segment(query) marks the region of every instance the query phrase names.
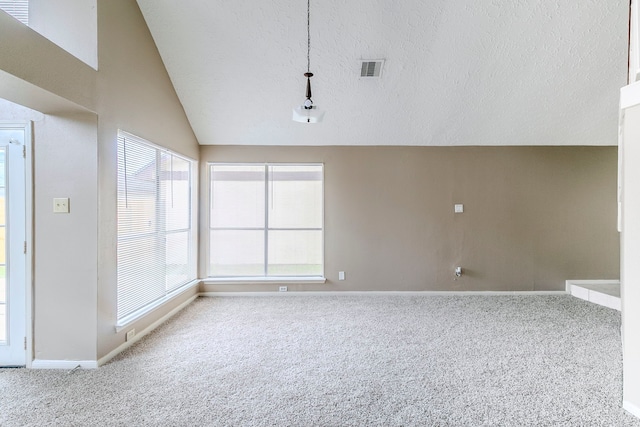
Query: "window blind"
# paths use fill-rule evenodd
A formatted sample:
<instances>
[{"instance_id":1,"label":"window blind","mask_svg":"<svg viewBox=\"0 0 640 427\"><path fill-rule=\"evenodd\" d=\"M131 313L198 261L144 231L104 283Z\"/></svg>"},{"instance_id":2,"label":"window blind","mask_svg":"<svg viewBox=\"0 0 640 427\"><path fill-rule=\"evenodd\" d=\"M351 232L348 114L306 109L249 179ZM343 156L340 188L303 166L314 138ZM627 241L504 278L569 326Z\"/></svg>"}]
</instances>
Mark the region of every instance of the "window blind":
<instances>
[{"instance_id":1,"label":"window blind","mask_svg":"<svg viewBox=\"0 0 640 427\"><path fill-rule=\"evenodd\" d=\"M117 316L119 321L166 296L172 291L196 279L195 260L195 238L193 225L194 203L192 180L194 162L123 131L118 132L117 251Z\"/></svg>"},{"instance_id":2,"label":"window blind","mask_svg":"<svg viewBox=\"0 0 640 427\"><path fill-rule=\"evenodd\" d=\"M28 15L29 4L28 0L7 0L3 1L0 1L0 10L4 11L26 25L30 24L28 20Z\"/></svg>"}]
</instances>

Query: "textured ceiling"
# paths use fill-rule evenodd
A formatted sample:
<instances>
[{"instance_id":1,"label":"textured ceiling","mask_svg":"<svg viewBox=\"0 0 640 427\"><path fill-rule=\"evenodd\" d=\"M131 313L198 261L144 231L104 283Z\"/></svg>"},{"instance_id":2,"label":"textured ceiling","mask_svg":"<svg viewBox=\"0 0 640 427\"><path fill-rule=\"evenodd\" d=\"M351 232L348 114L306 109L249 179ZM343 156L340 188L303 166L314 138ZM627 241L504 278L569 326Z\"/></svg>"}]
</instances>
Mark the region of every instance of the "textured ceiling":
<instances>
[{"instance_id":1,"label":"textured ceiling","mask_svg":"<svg viewBox=\"0 0 640 427\"><path fill-rule=\"evenodd\" d=\"M455 2L440 0L311 0L311 61L313 101L327 113L321 124L304 124L291 121L291 109L304 101L306 61L306 1L302 0L137 0L200 144L302 145L613 145L617 144L618 93L626 81L627 66L628 0L585 0L578 2L547 0L492 0ZM360 79L360 59L386 59L381 79Z\"/></svg>"}]
</instances>

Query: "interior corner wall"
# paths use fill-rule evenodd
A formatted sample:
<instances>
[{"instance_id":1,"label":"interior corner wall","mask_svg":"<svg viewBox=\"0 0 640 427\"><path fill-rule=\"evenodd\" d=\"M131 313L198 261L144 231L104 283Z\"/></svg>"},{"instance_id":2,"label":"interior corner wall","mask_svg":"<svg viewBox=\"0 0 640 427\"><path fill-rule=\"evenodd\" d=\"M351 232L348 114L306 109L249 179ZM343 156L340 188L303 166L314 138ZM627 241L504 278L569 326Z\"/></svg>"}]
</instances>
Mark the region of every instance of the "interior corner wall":
<instances>
[{"instance_id":1,"label":"interior corner wall","mask_svg":"<svg viewBox=\"0 0 640 427\"><path fill-rule=\"evenodd\" d=\"M323 162L325 166L325 284L288 284L291 291L562 291L567 279L617 279L619 275L619 236L617 230L617 147L289 147L201 146L201 208L202 228L201 275L205 277L209 186L207 182L206 162ZM202 291L276 291L278 284L259 285L203 285ZM463 277L456 278L453 271L457 265L464 269ZM456 203L464 204L464 213L454 214ZM338 281L338 271L346 271L346 281Z\"/></svg>"},{"instance_id":2,"label":"interior corner wall","mask_svg":"<svg viewBox=\"0 0 640 427\"><path fill-rule=\"evenodd\" d=\"M99 67L97 89L98 93L99 189L99 247L98 252L99 266L98 295L98 359L106 356L125 343L125 332L133 327L139 332L197 293L195 288L136 322L125 330L116 333L117 309L117 237L116 207L117 185L117 130L121 129L196 160L199 158L199 146L165 68L152 37L135 0L98 0L98 41Z\"/></svg>"},{"instance_id":3,"label":"interior corner wall","mask_svg":"<svg viewBox=\"0 0 640 427\"><path fill-rule=\"evenodd\" d=\"M16 92L13 88L6 88L7 83L4 79L0 79L0 96L11 101L36 109L40 108L38 89L52 96L61 98L74 105L80 110L95 112L96 84L96 71L32 29L24 25L6 13L0 13L0 72L13 76L12 82L16 80L25 82L25 86L32 88L28 93L23 93L25 89Z\"/></svg>"},{"instance_id":4,"label":"interior corner wall","mask_svg":"<svg viewBox=\"0 0 640 427\"><path fill-rule=\"evenodd\" d=\"M35 124L34 139L34 250L34 351L36 359L49 360L96 360L97 276L97 226L98 196L96 191L98 155L97 144L97 117L92 113L61 116L45 115L42 122ZM52 209L54 197L68 197L70 201L70 214L54 214Z\"/></svg>"},{"instance_id":5,"label":"interior corner wall","mask_svg":"<svg viewBox=\"0 0 640 427\"><path fill-rule=\"evenodd\" d=\"M97 151L96 116L90 113L61 116L46 115L0 99L0 118L12 120L29 120L33 122L33 225L33 329L34 357L39 360L96 360L96 340L97 214L96 182L97 178ZM70 197L70 214L56 214L52 212L53 197Z\"/></svg>"},{"instance_id":6,"label":"interior corner wall","mask_svg":"<svg viewBox=\"0 0 640 427\"><path fill-rule=\"evenodd\" d=\"M10 76L1 80L15 86L10 88L0 85L0 96L11 94L16 102L37 109L44 105L45 115L16 105L6 109L15 118L35 120L34 163L34 350L36 358L42 360L97 361L125 344L125 331L116 332L117 289L116 236L117 130L122 129L196 160L199 155L199 147L149 31L135 0L95 0L99 72L93 69L38 33L0 12L0 77ZM198 292L195 288L146 316L131 326L140 332ZM70 197L71 214L52 214L52 197ZM63 10L74 5L73 0L56 3L63 15L74 16L74 11ZM56 111L45 111L48 105L55 105Z\"/></svg>"}]
</instances>

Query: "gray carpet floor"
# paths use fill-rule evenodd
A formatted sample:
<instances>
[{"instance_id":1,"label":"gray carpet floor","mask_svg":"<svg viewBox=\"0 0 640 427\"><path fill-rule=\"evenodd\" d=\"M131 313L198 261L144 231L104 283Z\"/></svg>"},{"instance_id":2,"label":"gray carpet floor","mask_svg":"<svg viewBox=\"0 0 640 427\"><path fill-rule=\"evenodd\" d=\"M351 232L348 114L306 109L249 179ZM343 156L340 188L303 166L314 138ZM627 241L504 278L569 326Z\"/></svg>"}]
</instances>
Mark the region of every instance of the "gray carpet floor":
<instances>
[{"instance_id":1,"label":"gray carpet floor","mask_svg":"<svg viewBox=\"0 0 640 427\"><path fill-rule=\"evenodd\" d=\"M457 296L367 295L359 296L201 297L151 334L98 370L50 371L15 369L0 370L0 426L451 426L640 426L640 422L622 409L622 364L620 334L620 313L568 296Z\"/></svg>"}]
</instances>

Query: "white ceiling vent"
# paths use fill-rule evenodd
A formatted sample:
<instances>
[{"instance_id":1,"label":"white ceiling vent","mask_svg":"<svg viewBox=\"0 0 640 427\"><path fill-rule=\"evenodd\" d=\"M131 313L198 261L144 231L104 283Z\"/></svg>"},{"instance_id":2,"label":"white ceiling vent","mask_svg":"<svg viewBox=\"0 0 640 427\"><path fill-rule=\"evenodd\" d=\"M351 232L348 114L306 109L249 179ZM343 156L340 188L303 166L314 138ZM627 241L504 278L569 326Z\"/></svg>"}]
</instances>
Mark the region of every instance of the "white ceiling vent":
<instances>
[{"instance_id":1,"label":"white ceiling vent","mask_svg":"<svg viewBox=\"0 0 640 427\"><path fill-rule=\"evenodd\" d=\"M382 71L382 67L384 63L384 60L361 60L361 77L366 78L380 78Z\"/></svg>"}]
</instances>

